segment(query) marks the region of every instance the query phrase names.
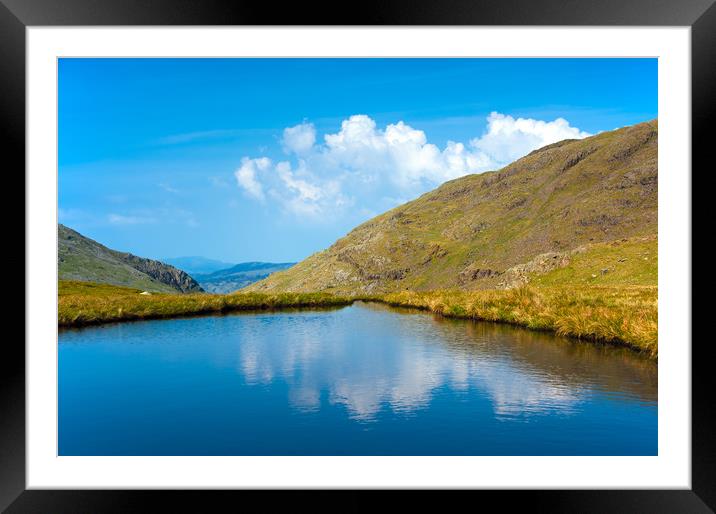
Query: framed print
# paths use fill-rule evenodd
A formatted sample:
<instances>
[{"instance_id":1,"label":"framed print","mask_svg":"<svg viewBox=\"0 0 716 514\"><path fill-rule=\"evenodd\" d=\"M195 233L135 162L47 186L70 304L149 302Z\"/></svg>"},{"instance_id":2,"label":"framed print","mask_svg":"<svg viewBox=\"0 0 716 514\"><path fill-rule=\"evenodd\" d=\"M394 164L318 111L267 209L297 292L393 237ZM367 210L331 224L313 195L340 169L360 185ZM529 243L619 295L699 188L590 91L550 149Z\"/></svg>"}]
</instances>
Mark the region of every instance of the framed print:
<instances>
[{"instance_id":1,"label":"framed print","mask_svg":"<svg viewBox=\"0 0 716 514\"><path fill-rule=\"evenodd\" d=\"M10 512L141 510L152 498L195 511L214 494L230 498L249 489L350 489L350 507L359 508L375 489L470 489L511 504L559 512L660 511L710 512L716 504L707 345L692 344L692 168L704 165L713 89L716 9L709 0L667 5L545 1L484 5L365 6L350 19L316 17L313 12L195 2L126 6L79 1L56 3L2 1L3 126L12 166L25 169L25 348L15 344L3 360L2 506Z\"/></svg>"}]
</instances>

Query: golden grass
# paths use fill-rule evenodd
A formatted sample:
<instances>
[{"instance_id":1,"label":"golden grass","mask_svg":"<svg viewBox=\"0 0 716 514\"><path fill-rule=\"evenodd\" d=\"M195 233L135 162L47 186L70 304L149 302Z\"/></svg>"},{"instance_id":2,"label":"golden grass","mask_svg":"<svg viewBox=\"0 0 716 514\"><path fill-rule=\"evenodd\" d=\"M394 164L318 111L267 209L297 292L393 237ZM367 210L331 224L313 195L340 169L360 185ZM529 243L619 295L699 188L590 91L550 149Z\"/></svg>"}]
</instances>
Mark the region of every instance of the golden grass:
<instances>
[{"instance_id":1,"label":"golden grass","mask_svg":"<svg viewBox=\"0 0 716 514\"><path fill-rule=\"evenodd\" d=\"M225 295L197 294L162 294L142 295L140 290L114 286L73 281L60 281L58 299L58 326L75 326L111 322L175 317L201 314L248 310L258 310L288 308L326 307L350 304L353 300L323 293L277 293L273 294L253 293L237 293Z\"/></svg>"},{"instance_id":2,"label":"golden grass","mask_svg":"<svg viewBox=\"0 0 716 514\"><path fill-rule=\"evenodd\" d=\"M83 282L59 281L58 318L60 326L77 326L109 322L172 317L234 311L291 308L312 308L348 305L357 300L377 301L395 306L418 308L449 317L511 323L532 329L553 331L561 335L628 346L656 358L658 354L657 332L657 288L653 286L599 286L539 287L529 286L508 290L405 292L366 297L344 297L323 293L266 293L242 292L225 295L195 294L163 294L141 295L141 290Z\"/></svg>"},{"instance_id":3,"label":"golden grass","mask_svg":"<svg viewBox=\"0 0 716 514\"><path fill-rule=\"evenodd\" d=\"M658 356L658 341L657 288L650 286L632 286L596 287L545 288L525 287L509 290L408 292L386 294L377 299L391 305L424 309L444 316L451 317L511 323L532 329L553 331L560 335L624 345L643 352L654 358Z\"/></svg>"}]
</instances>

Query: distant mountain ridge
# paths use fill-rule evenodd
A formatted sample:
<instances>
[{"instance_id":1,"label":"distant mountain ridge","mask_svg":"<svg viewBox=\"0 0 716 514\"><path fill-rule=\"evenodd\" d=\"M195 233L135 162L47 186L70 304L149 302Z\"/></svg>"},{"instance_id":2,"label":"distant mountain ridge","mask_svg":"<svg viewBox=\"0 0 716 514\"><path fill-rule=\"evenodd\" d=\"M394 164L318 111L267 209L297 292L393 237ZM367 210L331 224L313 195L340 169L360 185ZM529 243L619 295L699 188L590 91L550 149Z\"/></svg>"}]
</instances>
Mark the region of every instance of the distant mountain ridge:
<instances>
[{"instance_id":1,"label":"distant mountain ridge","mask_svg":"<svg viewBox=\"0 0 716 514\"><path fill-rule=\"evenodd\" d=\"M579 140L563 140L532 152L498 171L469 175L445 183L415 200L393 209L358 226L327 249L318 252L287 270L279 272L246 288L251 291L326 291L340 294L371 294L406 290L462 289L463 290L511 287L529 280L532 274L546 273L568 265L587 246L645 236L656 248L658 197L658 120L638 124ZM610 264L616 271L600 270L607 277L629 263L618 261Z\"/></svg>"},{"instance_id":2,"label":"distant mountain ridge","mask_svg":"<svg viewBox=\"0 0 716 514\"><path fill-rule=\"evenodd\" d=\"M206 274L229 268L236 264L199 256L182 256L184 257L166 258L162 259L162 261L184 271L193 276L196 274Z\"/></svg>"},{"instance_id":3,"label":"distant mountain ridge","mask_svg":"<svg viewBox=\"0 0 716 514\"><path fill-rule=\"evenodd\" d=\"M295 263L246 262L234 265L232 267L205 274L195 274L194 277L206 291L213 293L229 293L247 286L257 281L261 280L278 271L284 270L294 265Z\"/></svg>"},{"instance_id":4,"label":"distant mountain ridge","mask_svg":"<svg viewBox=\"0 0 716 514\"><path fill-rule=\"evenodd\" d=\"M177 293L185 293L204 292L198 282L185 272L160 261L139 257L129 253L113 250L61 224L58 224L58 277L62 280L78 280L138 288L152 292Z\"/></svg>"}]
</instances>

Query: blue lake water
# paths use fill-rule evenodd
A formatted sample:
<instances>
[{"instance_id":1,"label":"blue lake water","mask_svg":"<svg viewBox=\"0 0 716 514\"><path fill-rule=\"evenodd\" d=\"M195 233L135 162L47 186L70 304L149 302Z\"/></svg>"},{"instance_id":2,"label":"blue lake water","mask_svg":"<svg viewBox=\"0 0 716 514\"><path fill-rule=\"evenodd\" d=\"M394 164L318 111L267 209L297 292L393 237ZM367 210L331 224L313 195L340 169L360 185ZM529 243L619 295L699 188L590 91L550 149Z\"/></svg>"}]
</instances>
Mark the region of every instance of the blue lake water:
<instances>
[{"instance_id":1,"label":"blue lake water","mask_svg":"<svg viewBox=\"0 0 716 514\"><path fill-rule=\"evenodd\" d=\"M59 332L59 455L657 455L657 365L629 351L594 345L504 325L442 319L426 313L388 308L382 305L361 303L335 310L262 312L116 324Z\"/></svg>"}]
</instances>

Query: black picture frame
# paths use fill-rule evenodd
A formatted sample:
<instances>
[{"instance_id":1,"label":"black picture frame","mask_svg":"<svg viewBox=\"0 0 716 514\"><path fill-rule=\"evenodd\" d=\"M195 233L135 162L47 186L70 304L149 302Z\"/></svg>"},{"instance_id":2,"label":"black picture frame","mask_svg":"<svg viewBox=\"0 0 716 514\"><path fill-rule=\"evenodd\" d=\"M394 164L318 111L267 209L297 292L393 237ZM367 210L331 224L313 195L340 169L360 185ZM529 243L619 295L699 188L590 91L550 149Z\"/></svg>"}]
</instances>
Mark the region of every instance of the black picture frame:
<instances>
[{"instance_id":1,"label":"black picture frame","mask_svg":"<svg viewBox=\"0 0 716 514\"><path fill-rule=\"evenodd\" d=\"M0 0L0 133L5 144L5 168L8 175L14 174L25 188L18 170L25 170L25 30L27 26L98 25L465 25L690 26L692 41L692 169L710 170L709 125L714 118L713 92L716 88L716 7L713 0L505 0L492 2L469 0L363 2L342 6L314 3L222 2L211 0ZM25 350L18 337L6 337L0 364L0 508L12 512L121 512L157 510L150 505L159 500L163 510L194 511L221 510L222 501L228 510L238 510L236 494L273 505L277 498L274 492L204 491L93 491L25 490ZM712 344L706 340L692 346L692 490L556 491L478 491L481 500L497 500L502 508L526 507L533 511L558 512L711 512L716 511L716 458L712 392ZM331 491L316 498L295 490L282 497L296 507L364 510L384 501L374 491L353 491L336 499ZM428 507L431 501L420 491L410 497Z\"/></svg>"}]
</instances>

